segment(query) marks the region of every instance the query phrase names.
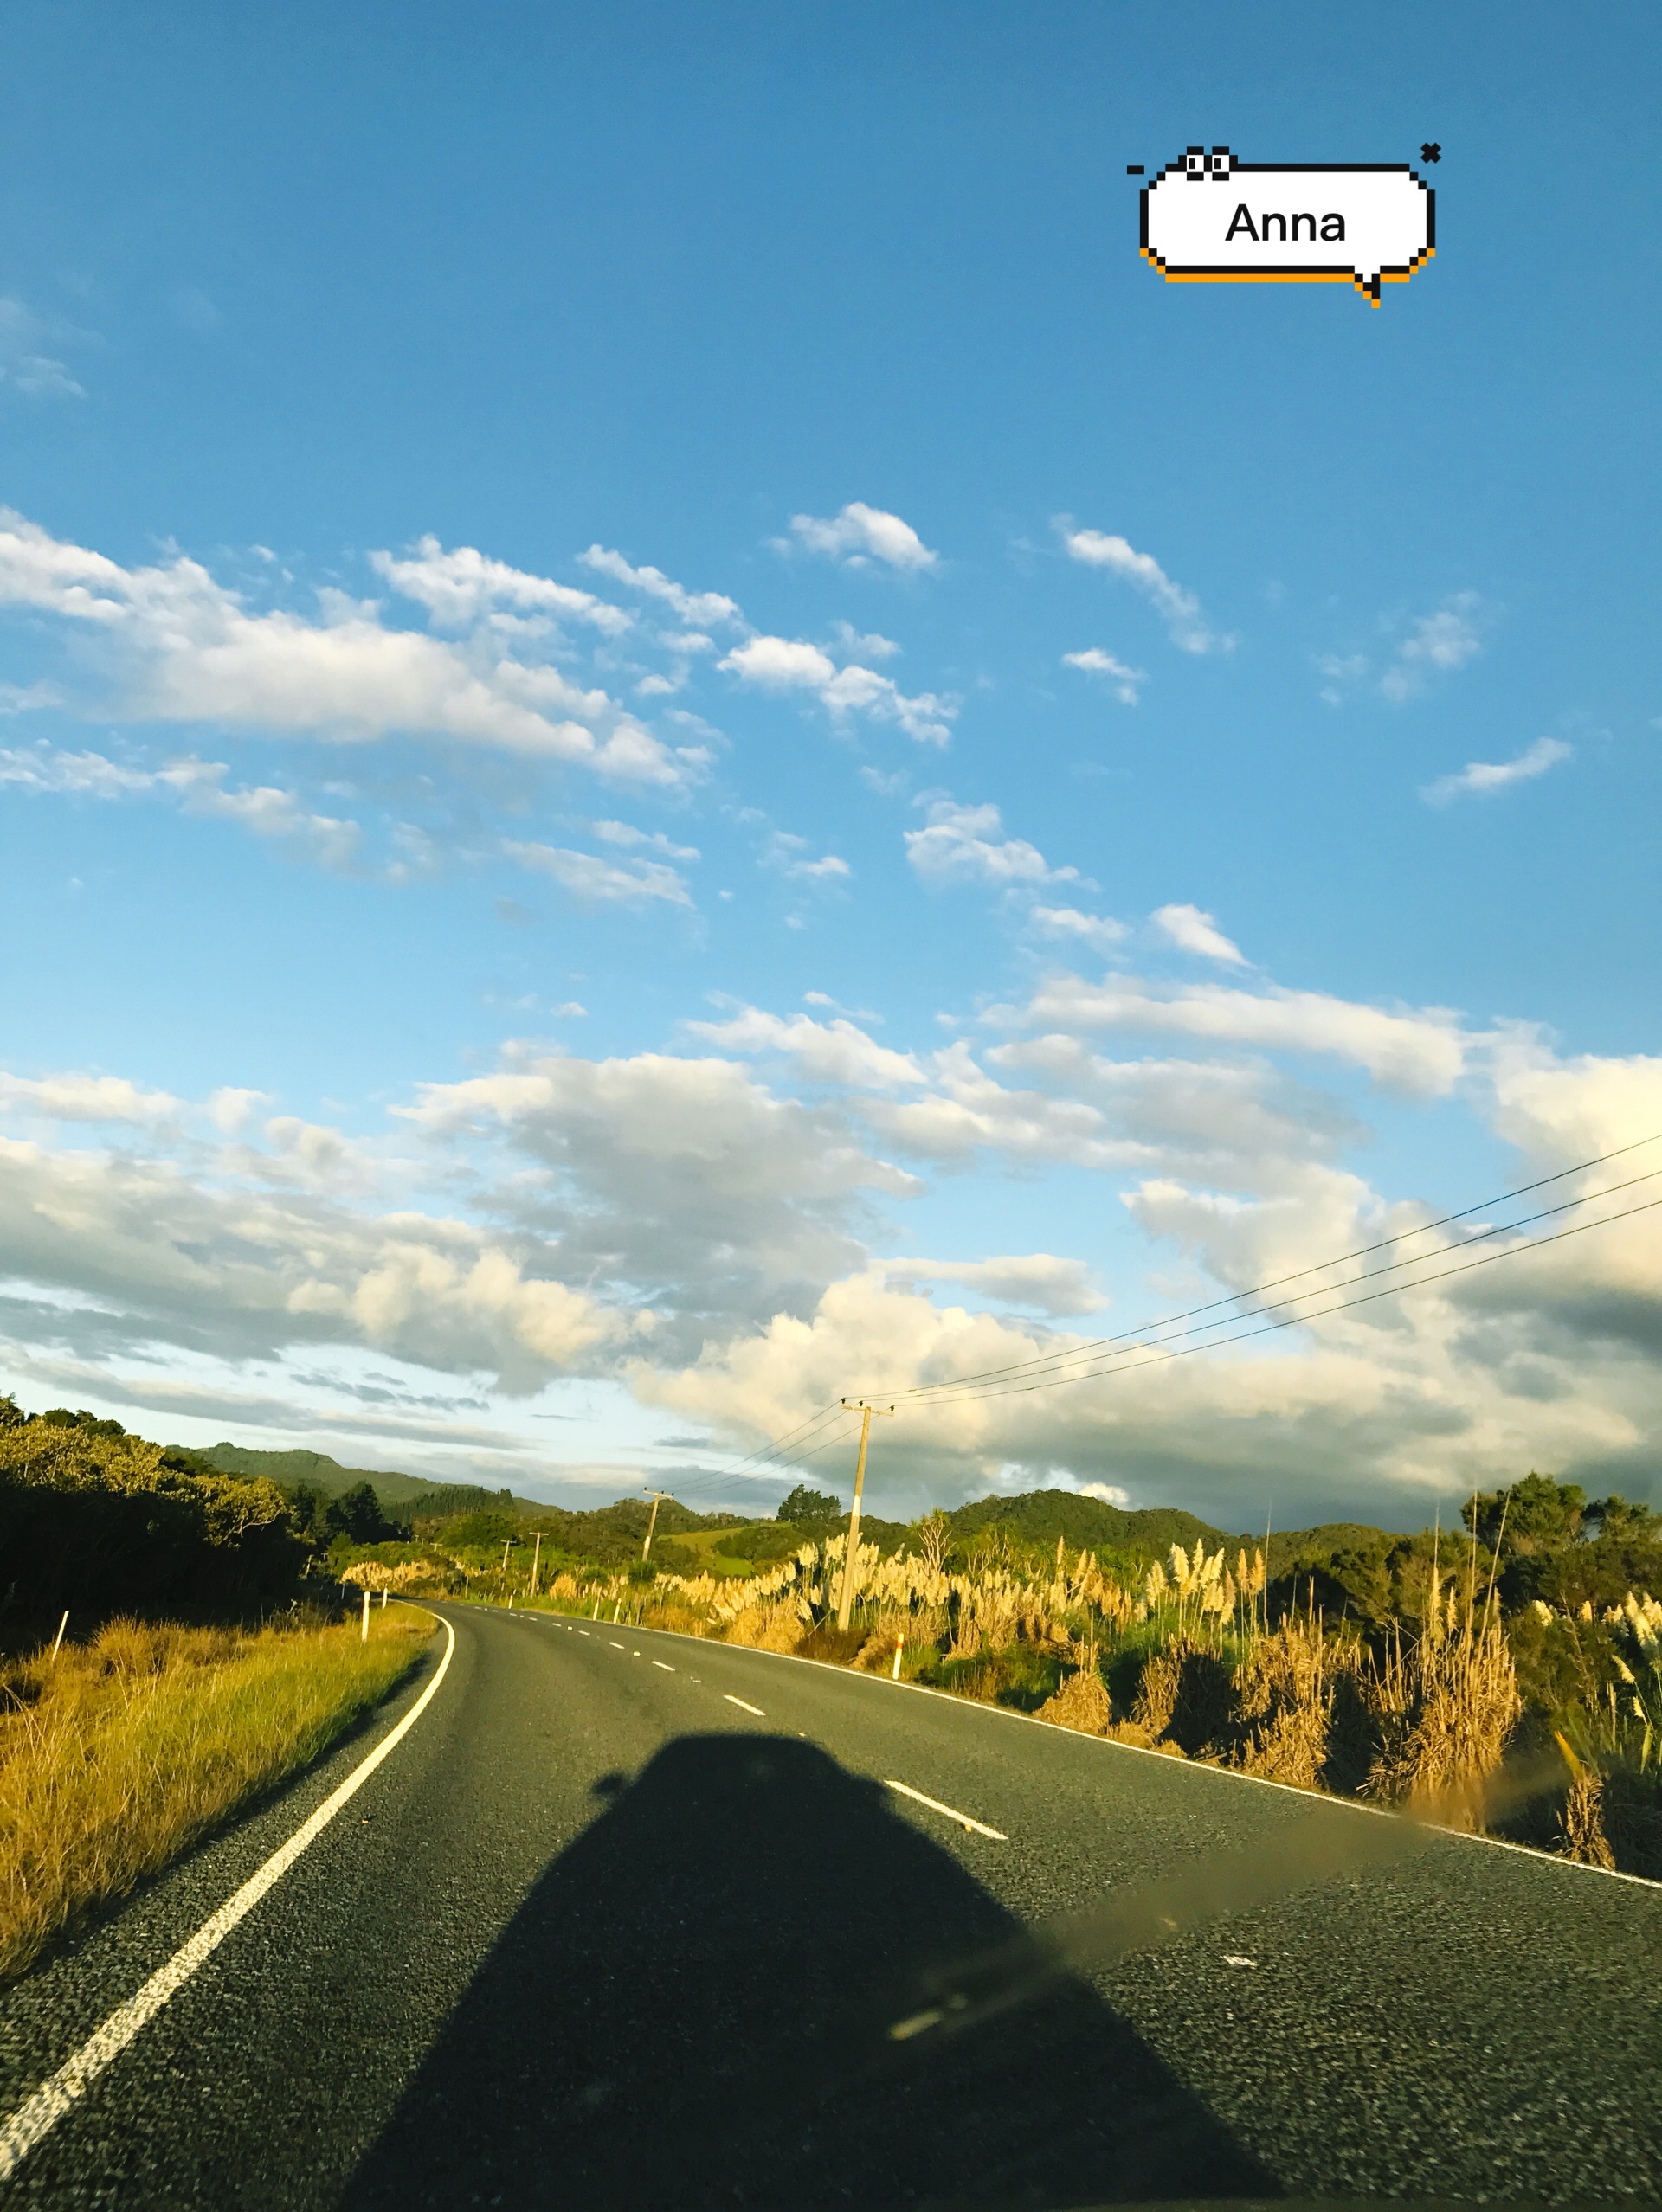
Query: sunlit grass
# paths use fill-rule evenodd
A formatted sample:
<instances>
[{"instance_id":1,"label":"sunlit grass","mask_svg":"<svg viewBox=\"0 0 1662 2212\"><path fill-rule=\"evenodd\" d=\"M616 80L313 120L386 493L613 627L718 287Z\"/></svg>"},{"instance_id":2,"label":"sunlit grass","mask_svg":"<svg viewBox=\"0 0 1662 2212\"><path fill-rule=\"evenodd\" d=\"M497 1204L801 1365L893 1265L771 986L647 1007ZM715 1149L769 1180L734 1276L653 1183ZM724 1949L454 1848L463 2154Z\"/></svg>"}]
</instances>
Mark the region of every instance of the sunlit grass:
<instances>
[{"instance_id":1,"label":"sunlit grass","mask_svg":"<svg viewBox=\"0 0 1662 2212\"><path fill-rule=\"evenodd\" d=\"M432 1627L431 1616L399 1605L370 1613L370 1638L361 1641L358 1623L323 1627L310 1622L252 1631L114 1621L91 1643L0 1664L0 1979L23 1972L46 1942L98 1902L125 1893L264 1789L305 1765L385 1694L418 1654Z\"/></svg>"}]
</instances>

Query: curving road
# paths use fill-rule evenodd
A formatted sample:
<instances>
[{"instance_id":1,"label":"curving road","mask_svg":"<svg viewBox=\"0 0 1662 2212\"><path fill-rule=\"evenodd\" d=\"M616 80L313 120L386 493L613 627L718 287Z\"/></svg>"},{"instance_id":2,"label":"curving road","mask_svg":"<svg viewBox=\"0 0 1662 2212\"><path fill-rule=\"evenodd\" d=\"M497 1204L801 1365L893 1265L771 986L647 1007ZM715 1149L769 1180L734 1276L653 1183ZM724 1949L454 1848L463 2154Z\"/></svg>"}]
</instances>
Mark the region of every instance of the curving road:
<instances>
[{"instance_id":1,"label":"curving road","mask_svg":"<svg viewBox=\"0 0 1662 2212\"><path fill-rule=\"evenodd\" d=\"M1140 2201L1400 2198L1566 2202L1662 2201L1662 1890L1461 1838L1431 1838L1408 1856L1381 1857L1400 1823L828 1667L605 1624L447 1607L455 1646L437 1694L354 1796L0 2184L0 2201L41 2207L362 2208L368 2212L479 2206L641 2207L1072 2206ZM354 1740L0 2000L0 2115L14 2114L303 1824L412 1707L442 1655L439 1636L420 1675ZM1060 1952L1031 1940L1044 1926L1069 1931Z\"/></svg>"}]
</instances>

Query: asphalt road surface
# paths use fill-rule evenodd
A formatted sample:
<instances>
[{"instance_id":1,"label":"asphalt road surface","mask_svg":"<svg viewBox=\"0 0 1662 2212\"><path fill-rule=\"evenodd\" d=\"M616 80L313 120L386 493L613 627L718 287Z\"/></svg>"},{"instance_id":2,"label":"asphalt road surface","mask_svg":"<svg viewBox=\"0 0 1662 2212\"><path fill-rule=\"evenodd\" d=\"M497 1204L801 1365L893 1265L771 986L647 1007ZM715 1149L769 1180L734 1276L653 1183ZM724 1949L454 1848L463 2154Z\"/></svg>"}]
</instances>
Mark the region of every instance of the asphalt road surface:
<instances>
[{"instance_id":1,"label":"asphalt road surface","mask_svg":"<svg viewBox=\"0 0 1662 2212\"><path fill-rule=\"evenodd\" d=\"M453 1607L454 1651L437 1694L355 1796L0 2184L0 2201L39 2207L361 2208L365 2212L498 2205L576 2208L1075 2206L1197 2200L1662 2202L1662 1890L1463 1838L1432 1837L1407 1856L1378 1858L1402 1823L832 1668L627 1628ZM364 1732L0 1999L0 2128L300 1826L412 1707L444 1653L441 1630L423 1669Z\"/></svg>"}]
</instances>

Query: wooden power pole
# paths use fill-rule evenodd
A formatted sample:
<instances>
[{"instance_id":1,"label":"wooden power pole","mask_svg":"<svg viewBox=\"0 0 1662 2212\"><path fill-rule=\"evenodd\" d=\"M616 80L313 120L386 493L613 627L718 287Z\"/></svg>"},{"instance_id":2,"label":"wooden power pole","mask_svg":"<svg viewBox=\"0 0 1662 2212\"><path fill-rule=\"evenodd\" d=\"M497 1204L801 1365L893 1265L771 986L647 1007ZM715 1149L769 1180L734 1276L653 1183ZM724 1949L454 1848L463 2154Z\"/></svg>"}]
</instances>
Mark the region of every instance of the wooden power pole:
<instances>
[{"instance_id":1,"label":"wooden power pole","mask_svg":"<svg viewBox=\"0 0 1662 2212\"><path fill-rule=\"evenodd\" d=\"M653 1499L652 1513L643 1546L642 1556L643 1562L648 1558L660 1505L664 1499L671 1497L673 1494L658 1491L651 1491L647 1493Z\"/></svg>"},{"instance_id":2,"label":"wooden power pole","mask_svg":"<svg viewBox=\"0 0 1662 2212\"><path fill-rule=\"evenodd\" d=\"M848 1629L855 1592L856 1566L870 1423L874 1412L880 1418L893 1416L896 1407L873 1407L868 1401L841 1401L852 1411L856 1405L862 1414L857 1469L838 1610L838 1626L841 1630Z\"/></svg>"}]
</instances>

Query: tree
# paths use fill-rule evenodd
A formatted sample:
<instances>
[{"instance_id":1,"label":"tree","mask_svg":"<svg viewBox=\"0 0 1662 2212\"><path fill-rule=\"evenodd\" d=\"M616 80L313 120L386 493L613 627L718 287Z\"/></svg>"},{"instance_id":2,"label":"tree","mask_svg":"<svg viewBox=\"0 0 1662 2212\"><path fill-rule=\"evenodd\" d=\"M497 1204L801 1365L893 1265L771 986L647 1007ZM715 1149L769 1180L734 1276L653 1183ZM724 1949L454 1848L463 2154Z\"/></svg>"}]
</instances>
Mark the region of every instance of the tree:
<instances>
[{"instance_id":1,"label":"tree","mask_svg":"<svg viewBox=\"0 0 1662 2212\"><path fill-rule=\"evenodd\" d=\"M332 1536L345 1536L355 1544L373 1544L393 1540L408 1533L401 1526L390 1521L372 1485L365 1481L351 1487L327 1506L325 1522Z\"/></svg>"},{"instance_id":2,"label":"tree","mask_svg":"<svg viewBox=\"0 0 1662 2212\"><path fill-rule=\"evenodd\" d=\"M844 1509L839 1498L800 1483L778 1507L776 1516L778 1521L805 1529L815 1529L840 1523L844 1516Z\"/></svg>"},{"instance_id":3,"label":"tree","mask_svg":"<svg viewBox=\"0 0 1662 2212\"><path fill-rule=\"evenodd\" d=\"M1587 1502L1583 1489L1533 1473L1505 1489L1474 1495L1462 1509L1466 1527L1492 1553L1500 1540L1504 1519L1505 1547L1512 1555L1524 1557L1556 1553L1578 1541Z\"/></svg>"}]
</instances>

